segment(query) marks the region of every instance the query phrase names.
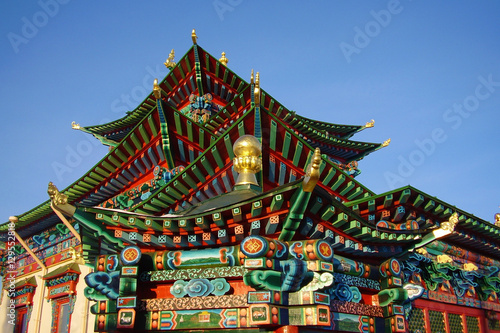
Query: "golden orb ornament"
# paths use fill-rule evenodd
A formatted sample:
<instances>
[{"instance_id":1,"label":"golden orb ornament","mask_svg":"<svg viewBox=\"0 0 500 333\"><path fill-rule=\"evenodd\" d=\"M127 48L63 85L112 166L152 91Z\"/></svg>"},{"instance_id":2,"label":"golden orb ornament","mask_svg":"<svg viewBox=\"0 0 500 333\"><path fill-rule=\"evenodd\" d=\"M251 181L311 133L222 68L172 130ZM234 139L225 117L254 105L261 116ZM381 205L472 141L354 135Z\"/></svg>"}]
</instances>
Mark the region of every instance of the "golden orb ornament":
<instances>
[{"instance_id":1,"label":"golden orb ornament","mask_svg":"<svg viewBox=\"0 0 500 333\"><path fill-rule=\"evenodd\" d=\"M262 152L262 146L258 139L251 135L244 135L237 139L233 146L233 151L235 155L233 163L234 170L239 173L239 175L235 185L259 185L255 176L255 173L259 172L262 168L262 161L260 156Z\"/></svg>"}]
</instances>

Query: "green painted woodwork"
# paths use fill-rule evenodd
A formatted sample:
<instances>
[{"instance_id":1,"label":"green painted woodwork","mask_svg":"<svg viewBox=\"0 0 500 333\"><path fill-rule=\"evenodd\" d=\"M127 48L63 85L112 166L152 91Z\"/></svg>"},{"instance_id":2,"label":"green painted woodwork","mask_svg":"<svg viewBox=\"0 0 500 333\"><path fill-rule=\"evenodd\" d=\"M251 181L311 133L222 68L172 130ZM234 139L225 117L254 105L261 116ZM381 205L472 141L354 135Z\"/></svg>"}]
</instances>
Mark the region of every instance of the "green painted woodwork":
<instances>
[{"instance_id":1,"label":"green painted woodwork","mask_svg":"<svg viewBox=\"0 0 500 333\"><path fill-rule=\"evenodd\" d=\"M333 226L337 228L341 228L342 226L348 222L348 218L347 214L343 213L339 213L336 218L332 223Z\"/></svg>"},{"instance_id":2,"label":"green painted woodwork","mask_svg":"<svg viewBox=\"0 0 500 333\"><path fill-rule=\"evenodd\" d=\"M213 213L212 215L212 219L216 226L220 227L224 227L226 224L225 218L223 217L221 213Z\"/></svg>"},{"instance_id":3,"label":"green painted woodwork","mask_svg":"<svg viewBox=\"0 0 500 333\"><path fill-rule=\"evenodd\" d=\"M330 182L335 176L337 172L337 171L334 167L330 167L330 168L327 174L324 179L320 180L325 186L329 186L328 185Z\"/></svg>"},{"instance_id":4,"label":"green painted woodwork","mask_svg":"<svg viewBox=\"0 0 500 333\"><path fill-rule=\"evenodd\" d=\"M222 159L218 150L216 146L213 146L211 150L212 155L214 158L216 162L219 169L223 169L225 165L224 161ZM231 150L232 152L232 149Z\"/></svg>"},{"instance_id":5,"label":"green painted woodwork","mask_svg":"<svg viewBox=\"0 0 500 333\"><path fill-rule=\"evenodd\" d=\"M261 214L263 206L262 203L262 201L256 201L252 203L251 216L254 217L258 216Z\"/></svg>"},{"instance_id":6,"label":"green painted woodwork","mask_svg":"<svg viewBox=\"0 0 500 333\"><path fill-rule=\"evenodd\" d=\"M198 167L197 165L193 165L191 168L191 170L197 177L199 181L200 182L204 183L206 179L204 175Z\"/></svg>"},{"instance_id":7,"label":"green painted woodwork","mask_svg":"<svg viewBox=\"0 0 500 333\"><path fill-rule=\"evenodd\" d=\"M429 211L435 207L435 202L433 200L429 200L425 206L424 205L424 210L427 211Z\"/></svg>"},{"instance_id":8,"label":"green painted woodwork","mask_svg":"<svg viewBox=\"0 0 500 333\"><path fill-rule=\"evenodd\" d=\"M137 151L141 150L142 146L142 144L138 137L137 136L133 131L130 136L131 139Z\"/></svg>"},{"instance_id":9,"label":"green painted woodwork","mask_svg":"<svg viewBox=\"0 0 500 333\"><path fill-rule=\"evenodd\" d=\"M333 206L330 206L326 207L321 215L322 220L327 221L328 221L334 216L335 212L335 207Z\"/></svg>"},{"instance_id":10,"label":"green painted woodwork","mask_svg":"<svg viewBox=\"0 0 500 333\"><path fill-rule=\"evenodd\" d=\"M275 211L280 210L284 202L284 198L283 198L282 194L278 194L274 196L270 205L270 207L271 211Z\"/></svg>"},{"instance_id":11,"label":"green painted woodwork","mask_svg":"<svg viewBox=\"0 0 500 333\"><path fill-rule=\"evenodd\" d=\"M290 241L293 237L301 222L308 205L312 192L304 192L301 186L295 191L294 196L291 202L291 206L289 211L283 223L283 227L282 231L277 239L284 241Z\"/></svg>"},{"instance_id":12,"label":"green painted woodwork","mask_svg":"<svg viewBox=\"0 0 500 333\"><path fill-rule=\"evenodd\" d=\"M207 176L211 176L214 174L214 170L210 162L205 155L203 155L200 160L200 161L203 166L205 170L205 175Z\"/></svg>"},{"instance_id":13,"label":"green painted woodwork","mask_svg":"<svg viewBox=\"0 0 500 333\"><path fill-rule=\"evenodd\" d=\"M357 198L358 197L363 194L363 189L360 187L356 187L354 191L350 194L347 197L348 200L353 200Z\"/></svg>"},{"instance_id":14,"label":"green painted woodwork","mask_svg":"<svg viewBox=\"0 0 500 333\"><path fill-rule=\"evenodd\" d=\"M393 195L391 194L389 194L385 196L384 201L383 207L386 208L388 208L392 205L393 201Z\"/></svg>"},{"instance_id":15,"label":"green painted woodwork","mask_svg":"<svg viewBox=\"0 0 500 333\"><path fill-rule=\"evenodd\" d=\"M282 154L283 158L287 159L288 157L290 147L291 139L291 134L288 132L286 132L284 137L283 142Z\"/></svg>"},{"instance_id":16,"label":"green painted woodwork","mask_svg":"<svg viewBox=\"0 0 500 333\"><path fill-rule=\"evenodd\" d=\"M424 196L420 194L419 194L414 201L413 204L414 207L419 207L425 200Z\"/></svg>"},{"instance_id":17,"label":"green painted woodwork","mask_svg":"<svg viewBox=\"0 0 500 333\"><path fill-rule=\"evenodd\" d=\"M126 163L128 160L127 156L126 156L119 148L114 150L114 154L119 158L120 158L120 159L122 163Z\"/></svg>"},{"instance_id":18,"label":"green painted woodwork","mask_svg":"<svg viewBox=\"0 0 500 333\"><path fill-rule=\"evenodd\" d=\"M346 177L345 175L341 174L339 174L337 178L331 187L331 188L333 191L337 190L338 187L345 181Z\"/></svg>"},{"instance_id":19,"label":"green painted woodwork","mask_svg":"<svg viewBox=\"0 0 500 333\"><path fill-rule=\"evenodd\" d=\"M181 194L188 195L189 193L189 189L185 186L179 180L175 180L173 183L173 187L177 190L181 192L183 193Z\"/></svg>"},{"instance_id":20,"label":"green painted woodwork","mask_svg":"<svg viewBox=\"0 0 500 333\"><path fill-rule=\"evenodd\" d=\"M323 207L323 202L322 200L319 196L315 198L316 199L312 201L312 205L310 206L309 211L313 214L317 214L319 210Z\"/></svg>"},{"instance_id":21,"label":"green painted woodwork","mask_svg":"<svg viewBox=\"0 0 500 333\"><path fill-rule=\"evenodd\" d=\"M193 180L191 176L187 173L183 173L181 177L184 182L190 186L190 189L195 189L197 188L197 184L195 180Z\"/></svg>"},{"instance_id":22,"label":"green painted woodwork","mask_svg":"<svg viewBox=\"0 0 500 333\"><path fill-rule=\"evenodd\" d=\"M292 162L294 165L298 167L299 166L299 162L302 155L303 146L302 142L298 141L296 146L293 159Z\"/></svg>"},{"instance_id":23,"label":"green painted woodwork","mask_svg":"<svg viewBox=\"0 0 500 333\"><path fill-rule=\"evenodd\" d=\"M149 126L153 135L153 137L157 135L158 131L157 127L154 121L154 119L152 115L151 115L147 118Z\"/></svg>"}]
</instances>

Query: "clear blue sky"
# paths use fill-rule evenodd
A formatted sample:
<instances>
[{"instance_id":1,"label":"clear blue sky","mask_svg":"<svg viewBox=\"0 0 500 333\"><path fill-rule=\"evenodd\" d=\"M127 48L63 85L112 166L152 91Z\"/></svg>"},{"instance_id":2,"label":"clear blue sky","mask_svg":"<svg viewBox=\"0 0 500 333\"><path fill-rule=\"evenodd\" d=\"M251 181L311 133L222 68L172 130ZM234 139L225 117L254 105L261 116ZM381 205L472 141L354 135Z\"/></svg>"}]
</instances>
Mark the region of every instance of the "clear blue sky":
<instances>
[{"instance_id":1,"label":"clear blue sky","mask_svg":"<svg viewBox=\"0 0 500 333\"><path fill-rule=\"evenodd\" d=\"M72 183L104 156L107 150L89 135L71 129L72 120L86 127L120 118L126 110L134 108L145 96L145 88L151 89L154 77L162 78L168 73L163 63L173 47L178 60L191 46L191 29L196 28L199 44L217 58L225 50L231 70L248 80L252 68L260 72L261 87L289 108L306 117L341 124L362 124L375 118L375 127L354 136L353 140L377 142L392 138L390 146L370 155L360 162L361 174L357 179L375 192L380 193L408 184L486 220L493 221L493 215L500 211L499 148L500 130L500 3L493 1L380 1L272 1L226 0L187 2L155 1L3 1L0 5L0 48L1 52L0 131L2 136L0 174L3 189L0 195L0 222L6 221L10 215L19 215L45 201L48 181L53 181L61 190Z\"/></svg>"}]
</instances>

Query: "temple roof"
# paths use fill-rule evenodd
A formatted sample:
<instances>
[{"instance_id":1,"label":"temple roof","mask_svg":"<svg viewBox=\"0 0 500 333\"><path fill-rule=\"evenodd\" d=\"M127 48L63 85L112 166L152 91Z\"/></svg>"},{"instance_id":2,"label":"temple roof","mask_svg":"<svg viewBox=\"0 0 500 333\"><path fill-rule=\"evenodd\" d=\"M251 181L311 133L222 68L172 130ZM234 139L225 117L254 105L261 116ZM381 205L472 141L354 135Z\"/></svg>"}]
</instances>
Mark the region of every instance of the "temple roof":
<instances>
[{"instance_id":1,"label":"temple roof","mask_svg":"<svg viewBox=\"0 0 500 333\"><path fill-rule=\"evenodd\" d=\"M260 88L259 101L255 103L255 82L246 82L198 45L194 45L158 84L158 92L162 98L156 99L154 90L137 107L122 118L106 124L77 128L94 135L112 148L100 161L85 174L61 192L67 196L69 203L85 209L91 209L126 192L149 178L153 166L173 163L168 161L173 156L184 168L171 179L157 188L139 204L131 207L128 214L140 214L144 216L160 216L181 211L195 213L199 207L197 203L232 191L235 175L232 165L232 144L240 135L260 133L260 139L265 135L263 158L266 173L261 179L264 191L294 183L304 175L303 171L315 148L320 148L323 155L323 163L319 188L335 194L335 204L346 205L338 208L349 214L356 214L351 218L361 223L360 230L355 226L346 230L374 241L411 241L419 232L403 232L389 229L385 232L373 231L366 211L372 201L383 202L389 195L400 196L400 192L385 193L378 196L341 170L337 165L358 160L388 144L357 142L349 139L358 132L373 125L373 121L362 125L350 126L312 120L287 109L264 90ZM18 217L17 230L22 237L34 234L59 222L48 200ZM207 96L217 109L204 124L194 121L185 113L193 103L192 96L203 97ZM459 220L474 227L478 234L497 235L498 229L487 222L462 212ZM455 210L450 206L434 199L435 205L431 212L436 222L440 223ZM430 197L411 188L401 190L410 190L410 197L422 195L426 201ZM6 223L0 227L0 238L6 235L8 228ZM221 204L214 199L208 203Z\"/></svg>"}]
</instances>

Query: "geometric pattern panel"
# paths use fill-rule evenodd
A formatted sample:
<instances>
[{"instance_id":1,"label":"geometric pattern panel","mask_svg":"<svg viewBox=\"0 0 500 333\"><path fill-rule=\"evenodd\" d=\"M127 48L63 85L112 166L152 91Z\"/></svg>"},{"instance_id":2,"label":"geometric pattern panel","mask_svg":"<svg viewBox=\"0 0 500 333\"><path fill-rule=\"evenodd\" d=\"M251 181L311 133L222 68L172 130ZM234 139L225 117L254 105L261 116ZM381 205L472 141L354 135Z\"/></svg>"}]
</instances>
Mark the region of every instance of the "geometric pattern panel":
<instances>
[{"instance_id":1,"label":"geometric pattern panel","mask_svg":"<svg viewBox=\"0 0 500 333\"><path fill-rule=\"evenodd\" d=\"M424 315L425 315L423 310L419 308L413 308L410 313L409 320L409 332L412 333L417 333L422 332L422 333L426 331L425 326L425 320Z\"/></svg>"},{"instance_id":2,"label":"geometric pattern panel","mask_svg":"<svg viewBox=\"0 0 500 333\"><path fill-rule=\"evenodd\" d=\"M454 314L450 313L448 315L448 320L449 324L450 332L464 332L462 320L462 316L458 314Z\"/></svg>"},{"instance_id":3,"label":"geometric pattern panel","mask_svg":"<svg viewBox=\"0 0 500 333\"><path fill-rule=\"evenodd\" d=\"M467 316L466 317L466 324L468 333L480 333L480 331L479 322L477 317Z\"/></svg>"},{"instance_id":4,"label":"geometric pattern panel","mask_svg":"<svg viewBox=\"0 0 500 333\"><path fill-rule=\"evenodd\" d=\"M431 329L431 333L444 332L446 332L443 312L437 311L429 310L429 318Z\"/></svg>"}]
</instances>

